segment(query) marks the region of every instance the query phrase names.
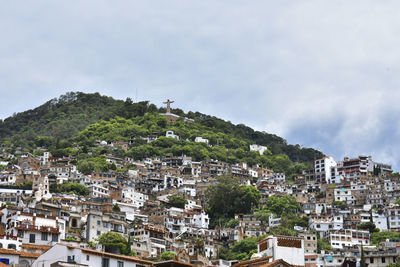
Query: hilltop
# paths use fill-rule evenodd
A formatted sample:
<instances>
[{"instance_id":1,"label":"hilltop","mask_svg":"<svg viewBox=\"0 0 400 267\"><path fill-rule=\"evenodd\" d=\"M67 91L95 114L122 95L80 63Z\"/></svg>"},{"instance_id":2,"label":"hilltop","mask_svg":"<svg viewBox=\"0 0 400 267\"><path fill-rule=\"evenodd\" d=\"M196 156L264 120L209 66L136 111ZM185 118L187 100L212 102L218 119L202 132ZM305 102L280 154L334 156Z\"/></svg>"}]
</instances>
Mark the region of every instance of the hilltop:
<instances>
[{"instance_id":1,"label":"hilltop","mask_svg":"<svg viewBox=\"0 0 400 267\"><path fill-rule=\"evenodd\" d=\"M80 151L86 152L95 146L95 141L102 140L109 142L135 139L132 147L127 151L112 151L119 156L129 156L136 159L153 156L184 155L192 156L196 160L202 160L210 158L232 163L242 161L251 164L258 164L273 168L277 171L286 171L290 168L297 168L292 172L297 172L306 167L294 163L306 164L324 155L319 151L311 148L303 148L299 145L293 145L287 144L286 140L276 135L258 131L242 124L237 125L219 118L197 112L185 112L180 109L170 110L175 114L192 119L195 123L185 123L181 120L174 122L168 122L165 117L158 114L165 112L165 108L157 106L146 101L134 103L128 98L124 101L101 95L97 93L89 94L78 92L71 92L53 99L34 109L16 114L0 122L0 140L4 146L21 147L26 150L33 152L36 147L44 147L48 149L55 155L72 154L79 155ZM261 155L249 150L249 144L256 144L268 147L268 151ZM180 136L180 140L162 137L168 129ZM143 138L155 133L161 138L152 143L146 143ZM209 139L209 145L194 142L195 137L202 137ZM71 148L78 146L82 149L78 151ZM96 153L101 155L109 151Z\"/></svg>"}]
</instances>

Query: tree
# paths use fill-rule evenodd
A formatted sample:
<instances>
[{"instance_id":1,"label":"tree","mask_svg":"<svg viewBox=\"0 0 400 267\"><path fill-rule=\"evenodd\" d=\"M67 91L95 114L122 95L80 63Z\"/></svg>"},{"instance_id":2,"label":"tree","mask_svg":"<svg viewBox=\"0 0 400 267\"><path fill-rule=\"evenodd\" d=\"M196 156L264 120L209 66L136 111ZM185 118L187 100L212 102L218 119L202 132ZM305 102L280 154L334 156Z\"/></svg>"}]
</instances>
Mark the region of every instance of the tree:
<instances>
[{"instance_id":1,"label":"tree","mask_svg":"<svg viewBox=\"0 0 400 267\"><path fill-rule=\"evenodd\" d=\"M291 228L286 227L282 225L278 225L280 226L271 227L269 233L269 234L274 235L294 236L297 236L297 232Z\"/></svg>"},{"instance_id":2,"label":"tree","mask_svg":"<svg viewBox=\"0 0 400 267\"><path fill-rule=\"evenodd\" d=\"M51 184L50 187L50 192L55 193L68 193L85 196L88 195L89 191L88 188L83 185L79 183L67 183L63 184Z\"/></svg>"},{"instance_id":3,"label":"tree","mask_svg":"<svg viewBox=\"0 0 400 267\"><path fill-rule=\"evenodd\" d=\"M161 253L160 258L161 256L161 260L165 261L169 260L173 260L175 258L176 254L174 252L170 251L163 251L165 252Z\"/></svg>"},{"instance_id":4,"label":"tree","mask_svg":"<svg viewBox=\"0 0 400 267\"><path fill-rule=\"evenodd\" d=\"M372 222L365 222L367 223L362 223L358 225L357 226L358 229L363 230L368 230L370 233L379 232L379 231L378 227L377 229L374 223Z\"/></svg>"},{"instance_id":5,"label":"tree","mask_svg":"<svg viewBox=\"0 0 400 267\"><path fill-rule=\"evenodd\" d=\"M218 183L209 187L206 191L206 196L207 208L211 217L213 218L220 217L233 218L236 211L236 207L234 206L235 200L239 197L240 193L240 185L238 179L233 177L225 176L219 176L218 179Z\"/></svg>"},{"instance_id":6,"label":"tree","mask_svg":"<svg viewBox=\"0 0 400 267\"><path fill-rule=\"evenodd\" d=\"M237 260L242 261L250 259L252 255L252 254L257 252L257 241L259 241L263 238L262 236L258 238L254 237L252 237L246 238L240 241L235 243L230 249L224 247L219 250L219 257L226 260Z\"/></svg>"},{"instance_id":7,"label":"tree","mask_svg":"<svg viewBox=\"0 0 400 267\"><path fill-rule=\"evenodd\" d=\"M194 242L194 249L196 253L197 257L199 254L203 254L204 250L204 240L201 238L196 238Z\"/></svg>"},{"instance_id":8,"label":"tree","mask_svg":"<svg viewBox=\"0 0 400 267\"><path fill-rule=\"evenodd\" d=\"M112 209L114 210L112 211L120 212L120 208L118 204L119 203L115 203Z\"/></svg>"},{"instance_id":9,"label":"tree","mask_svg":"<svg viewBox=\"0 0 400 267\"><path fill-rule=\"evenodd\" d=\"M237 199L238 201L235 205L239 213L246 213L253 209L253 208L257 207L261 198L261 194L259 190L253 186L242 186L241 185L239 195L240 193L240 197Z\"/></svg>"},{"instance_id":10,"label":"tree","mask_svg":"<svg viewBox=\"0 0 400 267\"><path fill-rule=\"evenodd\" d=\"M127 247L130 246L127 241L121 234L114 232L106 232L108 233L103 233L98 239L98 243L104 246L106 252L121 254L125 254L127 250Z\"/></svg>"},{"instance_id":11,"label":"tree","mask_svg":"<svg viewBox=\"0 0 400 267\"><path fill-rule=\"evenodd\" d=\"M291 196L287 194L285 196L279 197L272 196L268 198L264 207L264 209L273 213L280 217L283 215L293 214L297 214L301 209L300 205L297 203L296 199Z\"/></svg>"},{"instance_id":12,"label":"tree","mask_svg":"<svg viewBox=\"0 0 400 267\"><path fill-rule=\"evenodd\" d=\"M328 240L324 239L318 238L317 243L317 250L319 254L321 251L322 250L331 250L332 248L332 247L329 242Z\"/></svg>"},{"instance_id":13,"label":"tree","mask_svg":"<svg viewBox=\"0 0 400 267\"><path fill-rule=\"evenodd\" d=\"M361 244L361 254L360 267L365 267L367 266L366 263L364 252L363 246Z\"/></svg>"},{"instance_id":14,"label":"tree","mask_svg":"<svg viewBox=\"0 0 400 267\"><path fill-rule=\"evenodd\" d=\"M186 199L180 196L170 195L172 196L168 196L168 200L170 205L174 207L181 208L185 208L185 204L187 204L188 203Z\"/></svg>"},{"instance_id":15,"label":"tree","mask_svg":"<svg viewBox=\"0 0 400 267\"><path fill-rule=\"evenodd\" d=\"M230 219L225 225L225 227L230 228L234 228L239 225L240 221L237 219Z\"/></svg>"},{"instance_id":16,"label":"tree","mask_svg":"<svg viewBox=\"0 0 400 267\"><path fill-rule=\"evenodd\" d=\"M241 186L238 179L230 176L218 176L218 183L210 186L206 191L206 196L207 210L211 218L211 227L212 227L218 224L222 221L228 221L229 219L234 217L235 213L249 213L252 209L258 205L261 195L257 189L251 186Z\"/></svg>"},{"instance_id":17,"label":"tree","mask_svg":"<svg viewBox=\"0 0 400 267\"><path fill-rule=\"evenodd\" d=\"M400 239L400 232L375 232L371 234L371 244L374 245L379 245L379 244L387 239L391 239L396 240Z\"/></svg>"}]
</instances>

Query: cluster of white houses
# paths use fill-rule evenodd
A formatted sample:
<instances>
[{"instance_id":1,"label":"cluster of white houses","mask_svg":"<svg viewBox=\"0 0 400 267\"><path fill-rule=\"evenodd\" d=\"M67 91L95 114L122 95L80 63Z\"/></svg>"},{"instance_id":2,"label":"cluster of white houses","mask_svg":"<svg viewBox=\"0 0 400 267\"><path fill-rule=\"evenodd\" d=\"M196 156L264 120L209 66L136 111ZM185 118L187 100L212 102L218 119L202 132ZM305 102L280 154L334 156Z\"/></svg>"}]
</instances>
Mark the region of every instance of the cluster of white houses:
<instances>
[{"instance_id":1,"label":"cluster of white houses","mask_svg":"<svg viewBox=\"0 0 400 267\"><path fill-rule=\"evenodd\" d=\"M0 220L0 263L17 266L135 266L139 267L157 265L170 266L248 266L252 265L269 266L341 266L350 262L360 262L362 246L369 266L382 266L399 261L400 249L400 240L388 240L380 244L372 244L369 231L359 229L361 224L371 222L382 231L400 231L400 207L396 203L400 196L400 181L398 175L393 175L391 166L373 161L371 157L363 156L336 161L330 156L315 160L314 168L297 175L292 182L288 182L284 173L278 173L266 168L239 163L234 164L213 160L197 162L188 157L149 158L141 161L107 155L107 162L123 167L134 164L137 168L123 172L93 172L87 176L77 171L76 160L70 157L56 158L46 151L39 158L25 152L18 156L18 164L8 166L0 174ZM209 229L210 219L205 209L204 194L208 187L216 181L216 177L225 174L238 177L241 183L254 186L261 192L263 203L271 196L292 195L302 207L302 215L309 218L308 227L295 226L296 237L269 235L270 229L281 225L282 219L271 214L266 223L256 218L254 214L235 214L239 224L232 228L220 227ZM239 262L219 259L219 250L249 237L257 237L262 235L267 237L258 243L258 248L249 261ZM133 257L105 252L103 247L96 243L101 235L110 232L120 233L126 239L137 256ZM70 182L79 183L85 186L89 193L86 197L69 193L50 193L51 186ZM155 263L146 259L157 259L165 250L177 253L174 261ZM181 207L172 207L169 202L170 196L182 196L187 202ZM126 146L124 142L109 142L99 141L98 146ZM319 250L317 245L320 238L331 244L329 249ZM253 145L248 149L263 154L268 148L264 146ZM0 164L7 165L7 160L16 156L2 152ZM28 182L32 182L32 188L14 187ZM203 239L201 252L193 240ZM167 131L167 137L179 139L172 131ZM207 139L199 137L195 141L209 144ZM156 137L149 136L148 142L154 141Z\"/></svg>"}]
</instances>

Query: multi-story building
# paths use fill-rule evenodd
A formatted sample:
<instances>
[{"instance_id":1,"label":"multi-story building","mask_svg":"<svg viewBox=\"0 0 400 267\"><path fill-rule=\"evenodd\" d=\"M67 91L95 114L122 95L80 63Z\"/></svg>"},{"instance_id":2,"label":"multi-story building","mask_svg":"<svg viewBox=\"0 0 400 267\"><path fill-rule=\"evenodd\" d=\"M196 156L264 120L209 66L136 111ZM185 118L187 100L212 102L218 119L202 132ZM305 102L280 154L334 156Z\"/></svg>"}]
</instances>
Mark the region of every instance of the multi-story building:
<instances>
[{"instance_id":1,"label":"multi-story building","mask_svg":"<svg viewBox=\"0 0 400 267\"><path fill-rule=\"evenodd\" d=\"M92 184L88 186L87 186L89 193L89 197L102 197L106 198L110 196L110 193L108 188L101 186L103 185L97 184Z\"/></svg>"},{"instance_id":2,"label":"multi-story building","mask_svg":"<svg viewBox=\"0 0 400 267\"><path fill-rule=\"evenodd\" d=\"M61 244L57 244L47 251L35 260L31 266L36 267L68 266L98 266L109 267L113 266L118 267L149 267L153 266L153 262L142 260L136 257L132 257L104 252Z\"/></svg>"},{"instance_id":3,"label":"multi-story building","mask_svg":"<svg viewBox=\"0 0 400 267\"><path fill-rule=\"evenodd\" d=\"M355 202L355 198L352 194L352 190L348 187L343 187L341 188L335 188L334 191L334 199L335 201L339 201L346 204L354 204Z\"/></svg>"},{"instance_id":4,"label":"multi-story building","mask_svg":"<svg viewBox=\"0 0 400 267\"><path fill-rule=\"evenodd\" d=\"M373 170L373 166L372 157L368 156L360 156L356 158L351 158L345 157L343 161L338 163L337 167L338 175L342 176L346 178L354 178L362 176L366 176L368 172L372 172Z\"/></svg>"},{"instance_id":5,"label":"multi-story building","mask_svg":"<svg viewBox=\"0 0 400 267\"><path fill-rule=\"evenodd\" d=\"M317 235L313 233L301 232L303 233L299 233L299 237L303 237L304 239L304 253L307 254L316 254L317 252Z\"/></svg>"},{"instance_id":6,"label":"multi-story building","mask_svg":"<svg viewBox=\"0 0 400 267\"><path fill-rule=\"evenodd\" d=\"M387 209L388 221L388 225L389 229L399 229L400 227L400 207L395 207L393 208L389 208Z\"/></svg>"},{"instance_id":7,"label":"multi-story building","mask_svg":"<svg viewBox=\"0 0 400 267\"><path fill-rule=\"evenodd\" d=\"M259 242L257 246L258 250L257 257L272 257L272 260L276 260L281 259L290 264L303 266L305 265L304 248L304 237L299 237L279 236L275 235L273 236L269 236L265 239Z\"/></svg>"},{"instance_id":8,"label":"multi-story building","mask_svg":"<svg viewBox=\"0 0 400 267\"><path fill-rule=\"evenodd\" d=\"M324 183L322 184L328 183L326 184L336 183L336 175L337 177L336 170L337 162L330 156L320 159L316 160L314 165L314 169L316 181L318 183Z\"/></svg>"},{"instance_id":9,"label":"multi-story building","mask_svg":"<svg viewBox=\"0 0 400 267\"><path fill-rule=\"evenodd\" d=\"M368 231L358 230L349 229L349 230L345 229L347 230L336 231L334 232L330 232L329 237L331 246L334 248L341 249L347 247L349 248L354 246L355 245L363 245L368 246L370 243L370 235Z\"/></svg>"},{"instance_id":10,"label":"multi-story building","mask_svg":"<svg viewBox=\"0 0 400 267\"><path fill-rule=\"evenodd\" d=\"M27 243L41 245L53 245L65 238L65 233L66 225L65 220L51 215L45 214L37 214L33 212L14 211L7 214L6 219L6 234L10 236L18 236L18 239L23 243Z\"/></svg>"},{"instance_id":11,"label":"multi-story building","mask_svg":"<svg viewBox=\"0 0 400 267\"><path fill-rule=\"evenodd\" d=\"M110 213L106 213L91 211L87 216L87 220L85 228L85 236L87 241L94 241L104 233L110 232L115 232L121 234L126 237L128 236L128 224L125 219L125 215L122 213L114 212Z\"/></svg>"},{"instance_id":12,"label":"multi-story building","mask_svg":"<svg viewBox=\"0 0 400 267\"><path fill-rule=\"evenodd\" d=\"M138 256L145 257L157 257L166 250L166 240L165 240L168 236L168 231L163 227L156 227L153 225L137 225L130 234L132 236L131 240L132 244L132 249L136 252Z\"/></svg>"}]
</instances>

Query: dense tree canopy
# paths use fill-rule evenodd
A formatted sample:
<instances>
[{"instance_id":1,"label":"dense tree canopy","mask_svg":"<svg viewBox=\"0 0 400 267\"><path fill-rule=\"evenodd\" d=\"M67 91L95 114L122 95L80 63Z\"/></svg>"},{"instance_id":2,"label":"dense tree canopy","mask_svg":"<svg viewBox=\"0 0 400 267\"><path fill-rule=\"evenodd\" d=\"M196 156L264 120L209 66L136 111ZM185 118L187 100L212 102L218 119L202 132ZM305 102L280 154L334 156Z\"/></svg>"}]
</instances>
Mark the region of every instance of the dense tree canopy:
<instances>
[{"instance_id":1,"label":"dense tree canopy","mask_svg":"<svg viewBox=\"0 0 400 267\"><path fill-rule=\"evenodd\" d=\"M263 239L264 235L259 237L252 237L246 238L240 241L235 243L230 249L224 247L220 249L219 254L218 256L223 259L228 260L235 260L244 261L249 259L253 255L252 254L257 252L257 242Z\"/></svg>"},{"instance_id":2,"label":"dense tree canopy","mask_svg":"<svg viewBox=\"0 0 400 267\"><path fill-rule=\"evenodd\" d=\"M296 199L291 196L287 194L281 197L272 196L268 198L263 208L263 211L268 214L271 213L275 214L277 217L281 217L285 215L293 215L298 214L301 210L301 206L297 203Z\"/></svg>"},{"instance_id":3,"label":"dense tree canopy","mask_svg":"<svg viewBox=\"0 0 400 267\"><path fill-rule=\"evenodd\" d=\"M168 196L168 200L170 205L174 207L181 208L183 209L187 203L187 200L181 196L171 195L172 196Z\"/></svg>"},{"instance_id":4,"label":"dense tree canopy","mask_svg":"<svg viewBox=\"0 0 400 267\"><path fill-rule=\"evenodd\" d=\"M164 116L160 116L159 112L166 111L146 101L134 103L129 98L124 101L115 99L97 94L87 94L79 92L71 92L54 99L34 109L19 113L0 122L0 141L3 145L7 142L15 146L22 146L32 150L38 146L48 148L55 157L88 152L94 141L99 139L107 141L126 140L136 137L134 146L125 154L136 159L151 156L163 156L167 154L180 155L185 154L191 156L196 160L216 159L232 163L239 162L246 162L251 165L258 164L272 169L278 172L286 172L288 177L310 166L308 163L322 156L322 153L313 149L303 148L298 145L288 145L285 140L277 136L254 130L242 124L236 125L218 118L195 112L189 112L185 114L182 110L174 109L172 111L195 120L195 123L185 123L179 120L174 123L168 123ZM180 141L167 138L160 138L155 142L148 144L140 138L155 132L161 135L167 130L172 130L181 137ZM254 143L267 146L269 150L263 155L249 151L249 145ZM198 136L209 139L209 145L192 142ZM92 162L84 162L80 168L87 170L93 167ZM81 150L74 150L73 147L79 143Z\"/></svg>"},{"instance_id":5,"label":"dense tree canopy","mask_svg":"<svg viewBox=\"0 0 400 267\"><path fill-rule=\"evenodd\" d=\"M164 251L160 256L161 260L165 261L170 260L176 259L175 258L176 254L174 252L170 251Z\"/></svg>"},{"instance_id":6,"label":"dense tree canopy","mask_svg":"<svg viewBox=\"0 0 400 267\"><path fill-rule=\"evenodd\" d=\"M218 183L209 187L206 192L207 211L211 217L211 226L220 225L222 221L224 223L236 214L241 213L248 214L253 208L257 206L261 197L261 193L257 189L252 186L246 186L240 185L238 179L228 176L220 176L218 179Z\"/></svg>"},{"instance_id":7,"label":"dense tree canopy","mask_svg":"<svg viewBox=\"0 0 400 267\"><path fill-rule=\"evenodd\" d=\"M393 240L399 240L400 238L400 232L375 232L371 234L371 244L375 245L379 245L379 243L385 241L386 239Z\"/></svg>"},{"instance_id":8,"label":"dense tree canopy","mask_svg":"<svg viewBox=\"0 0 400 267\"><path fill-rule=\"evenodd\" d=\"M87 188L83 184L77 183L67 183L63 184L51 184L50 187L50 192L55 193L70 193L78 195L86 196L89 192Z\"/></svg>"},{"instance_id":9,"label":"dense tree canopy","mask_svg":"<svg viewBox=\"0 0 400 267\"><path fill-rule=\"evenodd\" d=\"M126 252L130 251L130 247L127 240L120 234L115 232L106 232L108 233L103 233L98 239L98 243L104 246L106 252L122 254L129 254Z\"/></svg>"}]
</instances>

